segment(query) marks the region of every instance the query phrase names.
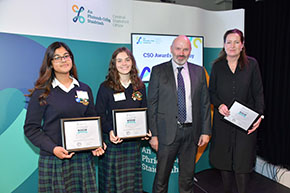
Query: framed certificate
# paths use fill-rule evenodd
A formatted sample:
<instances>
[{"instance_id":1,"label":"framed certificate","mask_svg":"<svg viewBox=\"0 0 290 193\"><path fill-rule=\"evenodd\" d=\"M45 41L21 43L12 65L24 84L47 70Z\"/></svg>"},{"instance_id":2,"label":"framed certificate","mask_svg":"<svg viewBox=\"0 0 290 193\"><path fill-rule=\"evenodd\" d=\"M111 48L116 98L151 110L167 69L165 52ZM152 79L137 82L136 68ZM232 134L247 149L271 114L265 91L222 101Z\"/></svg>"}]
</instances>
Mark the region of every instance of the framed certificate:
<instances>
[{"instance_id":1,"label":"framed certificate","mask_svg":"<svg viewBox=\"0 0 290 193\"><path fill-rule=\"evenodd\" d=\"M61 119L61 125L62 143L64 148L69 151L79 151L95 149L99 147L102 147L103 143L102 137L102 133L100 121L100 117L84 117L80 118L71 118Z\"/></svg>"},{"instance_id":2,"label":"framed certificate","mask_svg":"<svg viewBox=\"0 0 290 193\"><path fill-rule=\"evenodd\" d=\"M125 139L126 138L132 138L145 137L147 133L148 129L147 124L147 108L136 108L132 109L117 109L112 111L113 115L113 122L114 132L117 137Z\"/></svg>"},{"instance_id":3,"label":"framed certificate","mask_svg":"<svg viewBox=\"0 0 290 193\"><path fill-rule=\"evenodd\" d=\"M230 115L226 117L225 115L224 120L225 120L237 126L245 131L247 131L252 125L259 117L259 113L258 113L241 103L236 100L232 103L232 104L229 109L230 113Z\"/></svg>"}]
</instances>

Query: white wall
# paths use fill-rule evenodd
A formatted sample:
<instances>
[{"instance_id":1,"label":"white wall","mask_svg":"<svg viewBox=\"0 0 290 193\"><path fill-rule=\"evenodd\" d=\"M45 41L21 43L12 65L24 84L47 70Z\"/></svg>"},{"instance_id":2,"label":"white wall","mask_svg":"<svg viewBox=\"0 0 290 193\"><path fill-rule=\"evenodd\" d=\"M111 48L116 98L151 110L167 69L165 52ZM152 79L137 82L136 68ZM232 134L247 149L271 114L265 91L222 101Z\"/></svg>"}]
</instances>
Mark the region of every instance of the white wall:
<instances>
[{"instance_id":1,"label":"white wall","mask_svg":"<svg viewBox=\"0 0 290 193\"><path fill-rule=\"evenodd\" d=\"M232 0L172 0L170 1L175 3L174 4L180 5L184 5L197 7L202 8L208 10L218 11L225 10L231 10L232 8ZM137 1L143 1L158 2L162 2L159 0L134 0Z\"/></svg>"},{"instance_id":2,"label":"white wall","mask_svg":"<svg viewBox=\"0 0 290 193\"><path fill-rule=\"evenodd\" d=\"M230 29L237 28L244 31L244 9L221 11L211 11L200 8L166 3L155 3L143 1L134 1L133 8L133 32L152 33L178 34L193 35L203 35L205 38L205 47L215 48L219 48L223 47L223 42L222 38L225 32Z\"/></svg>"}]
</instances>

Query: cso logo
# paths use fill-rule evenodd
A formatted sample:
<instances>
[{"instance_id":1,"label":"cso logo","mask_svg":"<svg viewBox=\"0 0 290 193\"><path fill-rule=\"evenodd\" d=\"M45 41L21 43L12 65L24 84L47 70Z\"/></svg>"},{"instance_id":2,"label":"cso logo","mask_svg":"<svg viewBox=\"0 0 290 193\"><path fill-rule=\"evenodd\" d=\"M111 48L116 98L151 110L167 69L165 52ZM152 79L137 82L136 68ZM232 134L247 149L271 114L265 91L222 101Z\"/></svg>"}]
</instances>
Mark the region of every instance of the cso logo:
<instances>
[{"instance_id":1,"label":"cso logo","mask_svg":"<svg viewBox=\"0 0 290 193\"><path fill-rule=\"evenodd\" d=\"M73 12L77 13L77 15L73 18L73 22L75 22L80 21L78 22L83 23L85 22L85 18L84 17L80 15L82 11L83 12L85 10L83 6L80 7L80 9L77 5L73 5L72 8Z\"/></svg>"},{"instance_id":2,"label":"cso logo","mask_svg":"<svg viewBox=\"0 0 290 193\"><path fill-rule=\"evenodd\" d=\"M136 44L142 44L142 36L139 37L138 35L136 38L137 41Z\"/></svg>"}]
</instances>

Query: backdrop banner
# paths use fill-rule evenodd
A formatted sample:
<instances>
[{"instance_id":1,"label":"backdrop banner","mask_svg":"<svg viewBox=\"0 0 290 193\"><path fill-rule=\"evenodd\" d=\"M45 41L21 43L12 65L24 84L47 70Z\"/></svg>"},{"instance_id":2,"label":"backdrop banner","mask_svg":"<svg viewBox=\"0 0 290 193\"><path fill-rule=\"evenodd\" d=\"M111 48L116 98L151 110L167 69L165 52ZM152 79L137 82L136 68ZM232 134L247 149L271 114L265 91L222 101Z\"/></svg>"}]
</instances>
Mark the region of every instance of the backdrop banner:
<instances>
[{"instance_id":1,"label":"backdrop banner","mask_svg":"<svg viewBox=\"0 0 290 193\"><path fill-rule=\"evenodd\" d=\"M204 10L200 8L160 3L153 3L129 0L116 1L112 0L73 0L63 1L53 0L47 1L29 0L25 1L9 0L0 0L0 7L0 97L0 148L1 157L0 162L0 192L37 192L38 176L38 162L39 150L32 145L24 136L23 128L28 100L24 95L28 93L27 89L32 88L37 78L44 54L48 45L55 41L62 41L68 44L74 54L80 80L91 87L95 98L100 83L104 81L108 70L109 61L114 50L119 47L123 46L131 48L130 38L132 33L182 34L204 36L204 49L203 64L209 76L211 69L211 63L218 53L223 45L222 38L225 31L231 28L238 28L244 31L244 10L222 11L217 12ZM141 155L143 175L143 188L145 192L151 192L157 161L155 152L151 149L147 142L142 142ZM208 147L204 147L198 151L196 172L209 168L208 155ZM173 167L170 182L169 193L178 193L178 160L176 160ZM96 168L98 161L96 157Z\"/></svg>"}]
</instances>

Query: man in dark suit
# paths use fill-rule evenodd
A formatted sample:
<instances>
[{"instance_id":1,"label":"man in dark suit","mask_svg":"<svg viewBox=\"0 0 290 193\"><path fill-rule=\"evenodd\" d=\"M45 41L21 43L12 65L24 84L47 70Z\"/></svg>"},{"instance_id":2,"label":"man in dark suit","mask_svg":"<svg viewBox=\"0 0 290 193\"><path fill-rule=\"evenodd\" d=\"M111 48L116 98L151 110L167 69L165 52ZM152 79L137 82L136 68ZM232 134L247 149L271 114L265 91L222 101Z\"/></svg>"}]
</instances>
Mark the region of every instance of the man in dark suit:
<instances>
[{"instance_id":1,"label":"man in dark suit","mask_svg":"<svg viewBox=\"0 0 290 193\"><path fill-rule=\"evenodd\" d=\"M167 192L168 188L168 183L170 175L176 156L178 157L179 169L179 193L193 193L193 182L195 163L195 158L198 146L202 146L208 143L211 132L210 121L210 104L208 91L206 82L205 73L202 67L187 62L191 52L191 47L190 40L185 36L181 35L174 40L171 46L172 60L158 65L152 68L151 76L148 89L148 103L149 127L152 132L152 137L150 141L151 147L157 151L157 158L158 160L156 173L153 186L153 193Z\"/></svg>"}]
</instances>

